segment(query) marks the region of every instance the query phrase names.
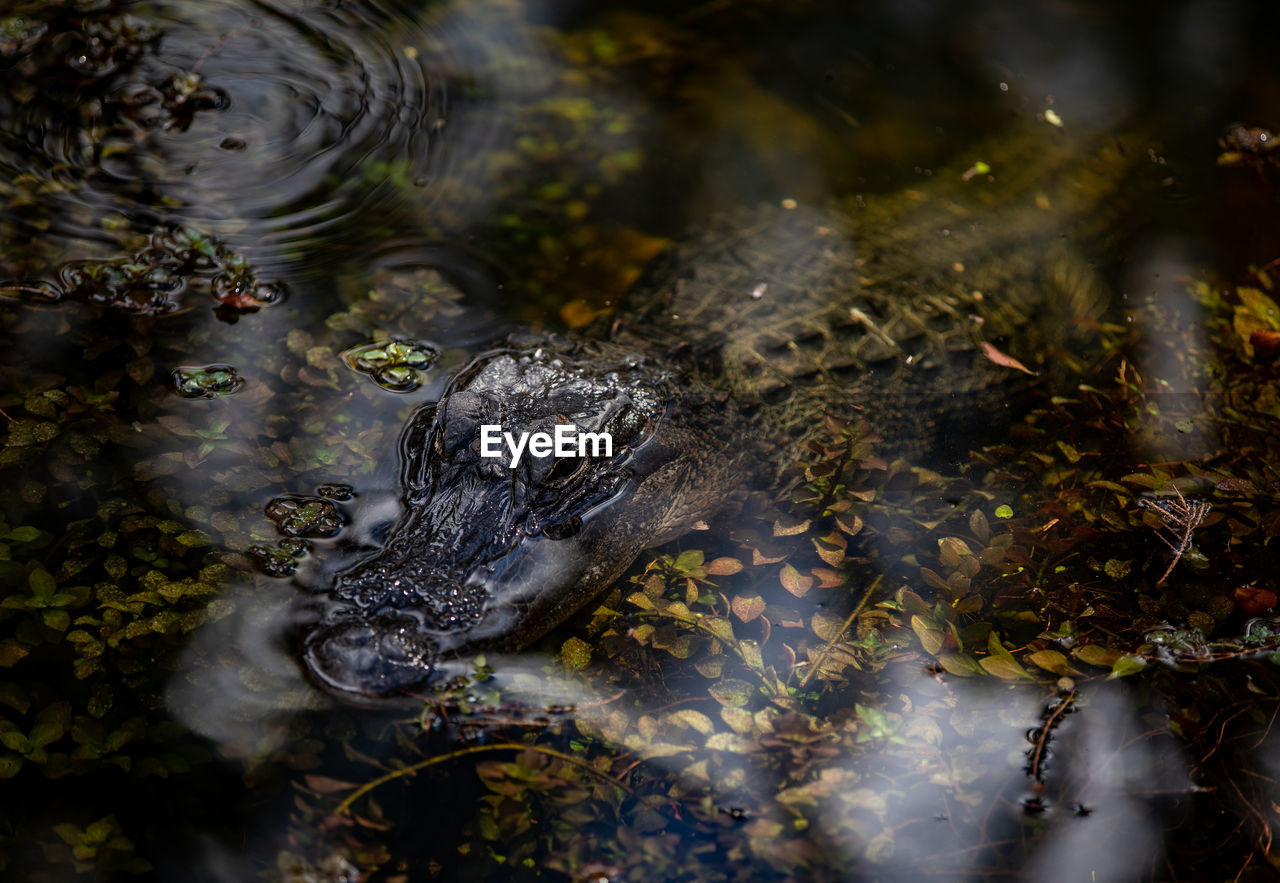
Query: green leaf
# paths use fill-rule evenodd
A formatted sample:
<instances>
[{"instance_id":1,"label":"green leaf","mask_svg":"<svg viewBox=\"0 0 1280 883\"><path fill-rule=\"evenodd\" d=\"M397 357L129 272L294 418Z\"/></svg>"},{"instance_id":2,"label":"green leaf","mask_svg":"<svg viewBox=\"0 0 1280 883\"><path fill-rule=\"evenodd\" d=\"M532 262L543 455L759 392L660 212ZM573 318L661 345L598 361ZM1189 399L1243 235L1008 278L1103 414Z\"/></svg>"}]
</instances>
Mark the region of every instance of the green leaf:
<instances>
[{"instance_id":1,"label":"green leaf","mask_svg":"<svg viewBox=\"0 0 1280 883\"><path fill-rule=\"evenodd\" d=\"M592 650L589 644L577 637L571 637L564 642L561 648L561 659L568 668L575 670L584 669L590 662Z\"/></svg>"},{"instance_id":2,"label":"green leaf","mask_svg":"<svg viewBox=\"0 0 1280 883\"><path fill-rule=\"evenodd\" d=\"M1130 573L1133 562L1130 560L1122 561L1115 559L1109 559L1105 562L1104 571L1108 577L1114 580L1119 580L1124 578Z\"/></svg>"},{"instance_id":3,"label":"green leaf","mask_svg":"<svg viewBox=\"0 0 1280 883\"><path fill-rule=\"evenodd\" d=\"M65 610L57 608L47 609L42 612L42 618L45 626L60 631L64 631L69 627L71 619L69 612Z\"/></svg>"},{"instance_id":4,"label":"green leaf","mask_svg":"<svg viewBox=\"0 0 1280 883\"><path fill-rule=\"evenodd\" d=\"M1033 679L1002 644L994 631L988 636L988 656L979 661L982 668L990 674L1005 680L1026 679Z\"/></svg>"},{"instance_id":5,"label":"green leaf","mask_svg":"<svg viewBox=\"0 0 1280 883\"><path fill-rule=\"evenodd\" d=\"M704 560L704 553L699 550L688 550L680 554L676 559L674 563L675 569L682 572L701 566Z\"/></svg>"},{"instance_id":6,"label":"green leaf","mask_svg":"<svg viewBox=\"0 0 1280 883\"><path fill-rule=\"evenodd\" d=\"M72 710L70 702L66 701L61 701L45 708L37 715L36 722L29 735L29 740L33 748L39 748L53 743L62 738L71 724Z\"/></svg>"},{"instance_id":7,"label":"green leaf","mask_svg":"<svg viewBox=\"0 0 1280 883\"><path fill-rule=\"evenodd\" d=\"M52 595L56 591L57 585L56 581L50 573L39 566L29 574L28 583L33 595L39 598L46 598Z\"/></svg>"},{"instance_id":8,"label":"green leaf","mask_svg":"<svg viewBox=\"0 0 1280 883\"><path fill-rule=\"evenodd\" d=\"M1117 659L1113 665L1109 679L1124 677L1140 672L1146 667L1146 660L1138 656L1127 654Z\"/></svg>"},{"instance_id":9,"label":"green leaf","mask_svg":"<svg viewBox=\"0 0 1280 883\"><path fill-rule=\"evenodd\" d=\"M882 732L889 729L889 722L885 713L881 710L872 706L855 703L855 712L858 718L875 730Z\"/></svg>"},{"instance_id":10,"label":"green leaf","mask_svg":"<svg viewBox=\"0 0 1280 883\"><path fill-rule=\"evenodd\" d=\"M114 815L109 815L90 824L85 830L85 840L90 843L100 843L105 842L107 838L117 826L117 823Z\"/></svg>"},{"instance_id":11,"label":"green leaf","mask_svg":"<svg viewBox=\"0 0 1280 883\"><path fill-rule=\"evenodd\" d=\"M949 653L938 656L938 663L951 675L961 677L972 677L980 674L984 671L973 658L965 654Z\"/></svg>"},{"instance_id":12,"label":"green leaf","mask_svg":"<svg viewBox=\"0 0 1280 883\"><path fill-rule=\"evenodd\" d=\"M1064 675L1076 673L1070 665L1066 656L1058 651L1046 649L1031 653L1027 658L1034 664L1040 668L1055 674Z\"/></svg>"},{"instance_id":13,"label":"green leaf","mask_svg":"<svg viewBox=\"0 0 1280 883\"><path fill-rule=\"evenodd\" d=\"M945 633L930 621L920 616L916 615L911 617L911 627L920 641L923 650L930 655L937 655L945 643Z\"/></svg>"},{"instance_id":14,"label":"green leaf","mask_svg":"<svg viewBox=\"0 0 1280 883\"><path fill-rule=\"evenodd\" d=\"M11 667L28 655L29 651L22 646L14 639L8 639L0 642L0 667Z\"/></svg>"},{"instance_id":15,"label":"green leaf","mask_svg":"<svg viewBox=\"0 0 1280 883\"><path fill-rule=\"evenodd\" d=\"M672 714L671 718L683 725L693 729L704 736L710 735L714 730L714 725L709 717L698 711L691 709L682 709Z\"/></svg>"},{"instance_id":16,"label":"green leaf","mask_svg":"<svg viewBox=\"0 0 1280 883\"><path fill-rule=\"evenodd\" d=\"M979 663L984 671L989 674L1004 680L1013 680L1026 679L1030 681L1031 677L1012 657L1006 658L989 657L982 658Z\"/></svg>"},{"instance_id":17,"label":"green leaf","mask_svg":"<svg viewBox=\"0 0 1280 883\"><path fill-rule=\"evenodd\" d=\"M1109 668L1123 655L1120 651L1107 648L1096 644L1082 646L1075 650L1073 654L1079 660L1093 666Z\"/></svg>"},{"instance_id":18,"label":"green leaf","mask_svg":"<svg viewBox=\"0 0 1280 883\"><path fill-rule=\"evenodd\" d=\"M709 688L708 693L722 705L730 707L741 707L747 704L753 692L752 685L744 681L733 679L727 679Z\"/></svg>"}]
</instances>

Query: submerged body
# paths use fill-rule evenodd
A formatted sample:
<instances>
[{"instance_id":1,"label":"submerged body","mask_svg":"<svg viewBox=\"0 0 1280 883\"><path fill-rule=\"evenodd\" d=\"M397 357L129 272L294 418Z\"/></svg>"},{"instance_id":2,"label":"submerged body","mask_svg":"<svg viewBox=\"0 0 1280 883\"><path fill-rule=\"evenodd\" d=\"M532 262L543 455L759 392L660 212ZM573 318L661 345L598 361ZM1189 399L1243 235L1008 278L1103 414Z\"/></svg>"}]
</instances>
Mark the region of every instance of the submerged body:
<instances>
[{"instance_id":1,"label":"submerged body","mask_svg":"<svg viewBox=\"0 0 1280 883\"><path fill-rule=\"evenodd\" d=\"M972 180L956 171L938 175L925 190L827 208L771 207L719 219L670 252L636 289L624 314L578 338L523 334L478 357L453 379L440 401L415 412L401 439L404 515L381 552L340 574L304 639L304 657L311 674L331 689L370 697L404 692L428 680L443 659L489 650L517 650L541 636L612 584L643 549L671 540L720 511L733 491L750 481L768 486L824 417L862 417L913 451L934 454L959 426L990 421L1028 379L1003 353L1032 365L1051 360L1077 320L1096 318L1107 305L1107 289L1089 258L1113 225L1108 215L1132 162L1113 140L1082 149L1053 141L1062 134L1040 127L987 147L993 177ZM608 434L612 448L577 456L486 457L485 435L496 425L509 435Z\"/></svg>"}]
</instances>

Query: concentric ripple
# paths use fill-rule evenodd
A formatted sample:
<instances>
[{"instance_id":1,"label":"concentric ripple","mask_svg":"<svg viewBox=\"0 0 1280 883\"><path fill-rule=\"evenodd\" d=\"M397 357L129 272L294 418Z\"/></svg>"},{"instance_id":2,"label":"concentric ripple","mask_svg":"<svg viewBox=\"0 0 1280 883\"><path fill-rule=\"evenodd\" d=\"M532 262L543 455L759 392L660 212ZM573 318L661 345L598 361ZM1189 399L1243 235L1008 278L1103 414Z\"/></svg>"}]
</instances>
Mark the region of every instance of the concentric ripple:
<instances>
[{"instance_id":1,"label":"concentric ripple","mask_svg":"<svg viewBox=\"0 0 1280 883\"><path fill-rule=\"evenodd\" d=\"M146 234L160 224L181 223L220 237L272 276L319 272L322 265L382 234L377 226L402 224L401 215L424 218L423 208L439 196L442 176L467 173L465 159L491 141L494 115L472 113L504 91L494 78L514 34L508 23L475 21L445 4L412 12L380 2L247 2L243 0L175 0L145 5L105 1L76 5L28 3L0 24L0 67L30 83L0 96L0 177L5 180L0 219L11 242L25 232L43 242L7 274L47 277L66 246L79 240L118 243L121 226Z\"/></svg>"}]
</instances>

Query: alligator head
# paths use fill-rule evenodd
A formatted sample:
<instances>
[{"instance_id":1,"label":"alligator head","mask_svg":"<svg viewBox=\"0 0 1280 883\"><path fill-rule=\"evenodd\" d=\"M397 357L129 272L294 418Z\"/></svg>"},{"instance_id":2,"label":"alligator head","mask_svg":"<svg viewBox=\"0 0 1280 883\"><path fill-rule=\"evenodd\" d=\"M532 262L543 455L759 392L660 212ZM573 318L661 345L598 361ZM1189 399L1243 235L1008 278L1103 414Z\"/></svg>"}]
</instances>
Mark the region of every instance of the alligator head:
<instances>
[{"instance_id":1,"label":"alligator head","mask_svg":"<svg viewBox=\"0 0 1280 883\"><path fill-rule=\"evenodd\" d=\"M746 450L740 418L724 393L705 389L627 349L609 344L568 344L547 339L539 345L507 347L482 354L454 378L440 400L415 412L401 439L403 514L381 552L338 575L320 619L304 636L304 659L312 675L330 689L367 696L398 694L429 680L441 660L485 650L515 650L531 642L588 602L620 575L640 551L679 535L723 505L725 488L739 484ZM534 456L526 447L517 459L505 439L494 445L495 425L516 440L525 433L610 435L611 451L594 439L570 456Z\"/></svg>"}]
</instances>

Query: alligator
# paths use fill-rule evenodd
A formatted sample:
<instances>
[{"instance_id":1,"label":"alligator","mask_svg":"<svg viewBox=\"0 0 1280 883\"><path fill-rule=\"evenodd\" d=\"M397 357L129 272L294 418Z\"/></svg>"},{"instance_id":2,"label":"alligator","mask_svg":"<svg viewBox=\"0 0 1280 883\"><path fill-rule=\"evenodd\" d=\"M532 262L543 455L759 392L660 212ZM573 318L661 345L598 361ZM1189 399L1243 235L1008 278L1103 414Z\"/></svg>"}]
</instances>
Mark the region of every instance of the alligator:
<instances>
[{"instance_id":1,"label":"alligator","mask_svg":"<svg viewBox=\"0 0 1280 883\"><path fill-rule=\"evenodd\" d=\"M772 486L827 416L868 420L879 432L926 456L964 430L999 419L1031 379L1028 364L1050 372L1076 329L1108 307L1108 286L1088 255L1105 252L1124 202L1117 195L1137 163L1118 137L1074 139L1042 123L1003 137L975 153L990 169L940 170L915 190L812 207L787 202L718 217L658 259L617 314L577 336L519 331L476 357L450 381L442 396L413 413L401 437L403 515L379 552L338 574L301 639L308 674L326 689L355 697L385 697L418 689L452 661L483 651L515 651L530 644L602 593L645 549L666 543L722 510L734 489ZM582 457L481 457L482 426L550 434L568 423L575 431L611 434L613 450Z\"/></svg>"}]
</instances>

